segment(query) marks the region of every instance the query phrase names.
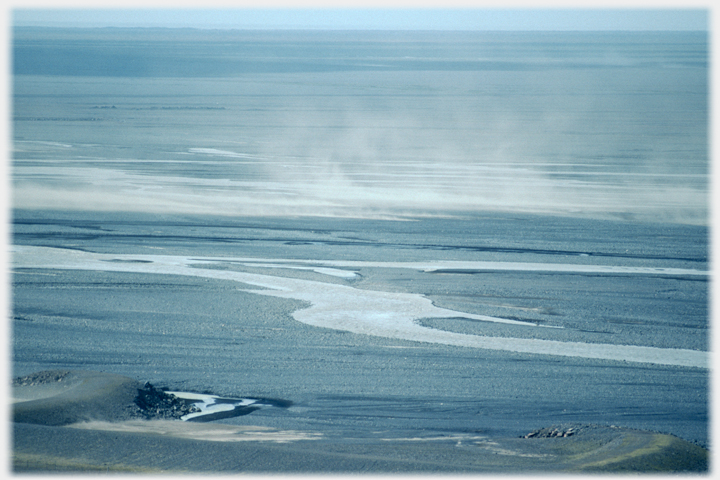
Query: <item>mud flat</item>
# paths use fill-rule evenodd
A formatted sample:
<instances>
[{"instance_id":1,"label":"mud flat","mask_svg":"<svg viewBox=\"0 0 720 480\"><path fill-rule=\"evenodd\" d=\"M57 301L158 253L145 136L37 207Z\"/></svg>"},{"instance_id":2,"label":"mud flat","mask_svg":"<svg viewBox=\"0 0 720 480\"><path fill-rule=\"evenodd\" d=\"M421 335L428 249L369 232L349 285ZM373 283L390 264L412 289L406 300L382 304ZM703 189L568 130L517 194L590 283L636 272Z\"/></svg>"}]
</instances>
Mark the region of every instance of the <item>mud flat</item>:
<instances>
[{"instance_id":1,"label":"mud flat","mask_svg":"<svg viewBox=\"0 0 720 480\"><path fill-rule=\"evenodd\" d=\"M253 472L258 473L360 473L465 472L505 473L522 472L707 472L709 453L706 449L671 435L625 428L581 424L555 425L532 431L519 438L494 438L481 433L400 438L345 438L341 442L315 431L288 431L253 425L251 419L243 426L210 421L201 423L181 420L171 413L179 407L171 402L148 404L148 385L128 377L91 371L56 370L42 372L15 379L13 386L13 436L12 469L18 473L44 472L207 473Z\"/></svg>"}]
</instances>

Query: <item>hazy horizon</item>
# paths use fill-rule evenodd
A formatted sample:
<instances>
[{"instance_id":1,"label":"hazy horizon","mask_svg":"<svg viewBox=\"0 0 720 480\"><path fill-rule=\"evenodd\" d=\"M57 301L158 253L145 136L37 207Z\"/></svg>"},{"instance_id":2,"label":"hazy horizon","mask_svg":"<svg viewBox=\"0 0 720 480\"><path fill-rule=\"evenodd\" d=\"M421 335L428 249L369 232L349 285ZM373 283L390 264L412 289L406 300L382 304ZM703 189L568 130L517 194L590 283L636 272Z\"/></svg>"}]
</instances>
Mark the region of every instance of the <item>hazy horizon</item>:
<instances>
[{"instance_id":1,"label":"hazy horizon","mask_svg":"<svg viewBox=\"0 0 720 480\"><path fill-rule=\"evenodd\" d=\"M532 8L347 8L188 8L184 9L162 8L114 8L98 9L76 8L12 9L12 26L107 27L149 27L225 29L396 30L544 31L708 31L708 10L700 8Z\"/></svg>"}]
</instances>

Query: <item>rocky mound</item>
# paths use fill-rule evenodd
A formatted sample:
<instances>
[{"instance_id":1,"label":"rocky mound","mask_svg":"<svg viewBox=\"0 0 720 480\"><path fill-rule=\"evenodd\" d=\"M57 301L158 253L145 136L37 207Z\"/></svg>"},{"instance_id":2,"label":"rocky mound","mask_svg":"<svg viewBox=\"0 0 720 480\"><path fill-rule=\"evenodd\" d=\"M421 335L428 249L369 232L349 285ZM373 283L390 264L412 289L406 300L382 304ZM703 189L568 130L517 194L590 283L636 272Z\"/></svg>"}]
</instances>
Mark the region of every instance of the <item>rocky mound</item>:
<instances>
[{"instance_id":1,"label":"rocky mound","mask_svg":"<svg viewBox=\"0 0 720 480\"><path fill-rule=\"evenodd\" d=\"M201 411L192 403L181 399L160 389L155 387L147 381L139 391L134 403L138 406L137 415L147 419L154 419L158 418L167 419L180 419L182 416Z\"/></svg>"}]
</instances>

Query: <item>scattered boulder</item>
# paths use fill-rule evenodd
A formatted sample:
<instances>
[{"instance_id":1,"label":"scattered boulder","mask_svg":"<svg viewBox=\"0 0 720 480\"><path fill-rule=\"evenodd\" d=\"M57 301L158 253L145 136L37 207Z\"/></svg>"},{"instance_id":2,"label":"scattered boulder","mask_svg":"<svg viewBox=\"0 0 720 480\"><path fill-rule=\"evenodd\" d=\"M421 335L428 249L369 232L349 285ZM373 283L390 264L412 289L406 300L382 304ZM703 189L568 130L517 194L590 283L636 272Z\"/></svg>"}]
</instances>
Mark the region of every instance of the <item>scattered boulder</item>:
<instances>
[{"instance_id":1,"label":"scattered boulder","mask_svg":"<svg viewBox=\"0 0 720 480\"><path fill-rule=\"evenodd\" d=\"M65 370L52 370L48 371L44 371L20 377L14 378L12 383L12 387L23 387L41 385L56 382L61 382L72 372Z\"/></svg>"},{"instance_id":2,"label":"scattered boulder","mask_svg":"<svg viewBox=\"0 0 720 480\"><path fill-rule=\"evenodd\" d=\"M592 427L588 425L557 426L553 425L553 426L542 428L529 433L521 437L526 439L531 438L565 438L576 434L581 431Z\"/></svg>"}]
</instances>

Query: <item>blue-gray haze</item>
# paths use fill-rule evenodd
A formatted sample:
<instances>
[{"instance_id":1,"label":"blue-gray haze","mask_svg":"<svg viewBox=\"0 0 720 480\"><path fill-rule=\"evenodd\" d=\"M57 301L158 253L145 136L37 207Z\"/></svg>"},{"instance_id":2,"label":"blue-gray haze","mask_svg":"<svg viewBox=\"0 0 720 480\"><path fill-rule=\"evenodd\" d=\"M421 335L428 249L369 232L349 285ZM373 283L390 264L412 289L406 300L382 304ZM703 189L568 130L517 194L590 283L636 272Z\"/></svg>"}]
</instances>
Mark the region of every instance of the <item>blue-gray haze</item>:
<instances>
[{"instance_id":1,"label":"blue-gray haze","mask_svg":"<svg viewBox=\"0 0 720 480\"><path fill-rule=\"evenodd\" d=\"M13 43L13 87L16 206L75 206L79 194L93 199L96 208L232 214L294 214L367 215L448 210L535 212L704 224L707 220L708 160L707 133L707 36L703 33L253 32L170 29L16 29ZM42 168L59 169L67 184L44 185L43 177L25 170L29 160L64 159L62 164L42 163Z\"/></svg>"}]
</instances>

